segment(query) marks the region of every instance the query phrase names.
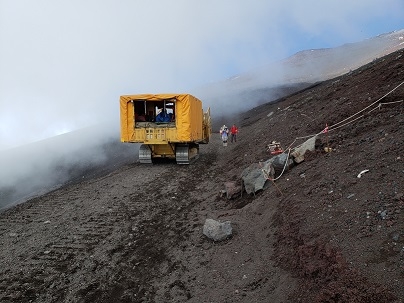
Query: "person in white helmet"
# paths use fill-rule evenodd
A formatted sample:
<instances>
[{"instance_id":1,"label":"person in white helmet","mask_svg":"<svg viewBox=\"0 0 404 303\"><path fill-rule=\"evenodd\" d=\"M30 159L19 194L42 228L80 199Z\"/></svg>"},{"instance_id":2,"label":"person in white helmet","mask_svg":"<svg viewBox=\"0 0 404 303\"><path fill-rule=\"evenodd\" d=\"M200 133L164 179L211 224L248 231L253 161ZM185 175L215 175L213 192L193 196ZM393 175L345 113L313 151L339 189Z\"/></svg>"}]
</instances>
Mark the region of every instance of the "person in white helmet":
<instances>
[{"instance_id":1,"label":"person in white helmet","mask_svg":"<svg viewBox=\"0 0 404 303\"><path fill-rule=\"evenodd\" d=\"M229 130L227 126L225 125L223 125L220 129L220 133L223 143L227 143Z\"/></svg>"}]
</instances>

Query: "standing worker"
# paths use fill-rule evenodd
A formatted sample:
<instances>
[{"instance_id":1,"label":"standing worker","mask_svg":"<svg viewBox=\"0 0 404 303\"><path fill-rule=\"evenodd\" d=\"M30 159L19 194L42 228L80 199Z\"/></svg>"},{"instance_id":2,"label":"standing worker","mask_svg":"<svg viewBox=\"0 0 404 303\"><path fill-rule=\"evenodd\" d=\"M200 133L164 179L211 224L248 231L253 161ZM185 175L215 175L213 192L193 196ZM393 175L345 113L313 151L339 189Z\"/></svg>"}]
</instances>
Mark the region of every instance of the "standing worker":
<instances>
[{"instance_id":1,"label":"standing worker","mask_svg":"<svg viewBox=\"0 0 404 303\"><path fill-rule=\"evenodd\" d=\"M220 128L220 132L219 130L223 143L223 146L227 146L228 135L229 131L226 125L224 125Z\"/></svg>"},{"instance_id":2,"label":"standing worker","mask_svg":"<svg viewBox=\"0 0 404 303\"><path fill-rule=\"evenodd\" d=\"M238 129L235 124L233 124L230 130L231 138L231 142L233 142L233 138L235 143L237 140Z\"/></svg>"}]
</instances>

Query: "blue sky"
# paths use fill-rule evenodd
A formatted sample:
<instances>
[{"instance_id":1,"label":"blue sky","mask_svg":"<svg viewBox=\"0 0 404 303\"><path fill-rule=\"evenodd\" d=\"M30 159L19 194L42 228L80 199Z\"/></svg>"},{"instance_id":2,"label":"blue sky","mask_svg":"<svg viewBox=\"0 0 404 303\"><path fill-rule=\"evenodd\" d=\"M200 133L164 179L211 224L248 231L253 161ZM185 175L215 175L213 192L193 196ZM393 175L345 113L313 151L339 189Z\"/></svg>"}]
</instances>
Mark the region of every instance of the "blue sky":
<instances>
[{"instance_id":1,"label":"blue sky","mask_svg":"<svg viewBox=\"0 0 404 303\"><path fill-rule=\"evenodd\" d=\"M38 140L106 120L118 121L118 99L121 94L187 92L195 87L227 78L265 64L285 58L301 50L334 47L347 43L360 41L384 33L404 29L404 0L316 0L249 0L207 0L203 1L181 0L161 1L153 0L69 0L0 0L0 150Z\"/></svg>"}]
</instances>

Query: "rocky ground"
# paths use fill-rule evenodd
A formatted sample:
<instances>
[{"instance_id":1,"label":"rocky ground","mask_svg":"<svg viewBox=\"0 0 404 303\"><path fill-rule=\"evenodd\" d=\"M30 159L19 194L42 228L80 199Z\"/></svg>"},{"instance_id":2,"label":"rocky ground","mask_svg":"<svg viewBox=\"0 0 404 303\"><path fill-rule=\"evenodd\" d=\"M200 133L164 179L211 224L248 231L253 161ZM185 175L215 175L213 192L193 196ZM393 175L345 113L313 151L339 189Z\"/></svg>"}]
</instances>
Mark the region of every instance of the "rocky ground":
<instances>
[{"instance_id":1,"label":"rocky ground","mask_svg":"<svg viewBox=\"0 0 404 303\"><path fill-rule=\"evenodd\" d=\"M149 165L132 164L121 166L112 172L66 186L3 211L0 216L0 302L326 302L404 302L404 154L404 51L398 51L341 77L317 84L305 90L277 101L263 105L226 122L238 124L240 131L238 142L222 146L218 134L214 133L210 144L201 146L201 157L188 167L168 162ZM243 194L233 199L219 196L226 181L240 182L241 172L250 165L271 158L266 146L273 140L279 141L286 152L324 129L327 123L330 132L320 135L315 151L306 153L304 162L289 168L274 182L268 180L266 188L253 195ZM203 235L202 229L206 218L232 222L233 236L225 241L213 242ZM323 147L329 147L333 151L326 153Z\"/></svg>"}]
</instances>

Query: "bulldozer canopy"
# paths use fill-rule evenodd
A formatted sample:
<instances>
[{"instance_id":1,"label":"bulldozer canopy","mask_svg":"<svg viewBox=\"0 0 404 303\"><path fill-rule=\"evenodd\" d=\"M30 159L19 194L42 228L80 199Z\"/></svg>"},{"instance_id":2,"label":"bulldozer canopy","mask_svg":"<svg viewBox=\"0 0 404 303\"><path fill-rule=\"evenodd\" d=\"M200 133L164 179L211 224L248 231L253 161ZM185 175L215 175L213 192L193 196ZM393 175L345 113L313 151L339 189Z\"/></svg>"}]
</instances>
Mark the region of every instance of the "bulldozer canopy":
<instances>
[{"instance_id":1,"label":"bulldozer canopy","mask_svg":"<svg viewBox=\"0 0 404 303\"><path fill-rule=\"evenodd\" d=\"M202 102L195 97L189 94L138 94L136 95L124 95L120 97L121 130L121 135L122 141L127 141L132 135L134 129L133 112L133 107L131 104L132 101L140 100L145 101L158 101L171 100L175 99L176 115L176 122L178 141L191 141L200 139L202 136L202 123L203 115Z\"/></svg>"}]
</instances>

